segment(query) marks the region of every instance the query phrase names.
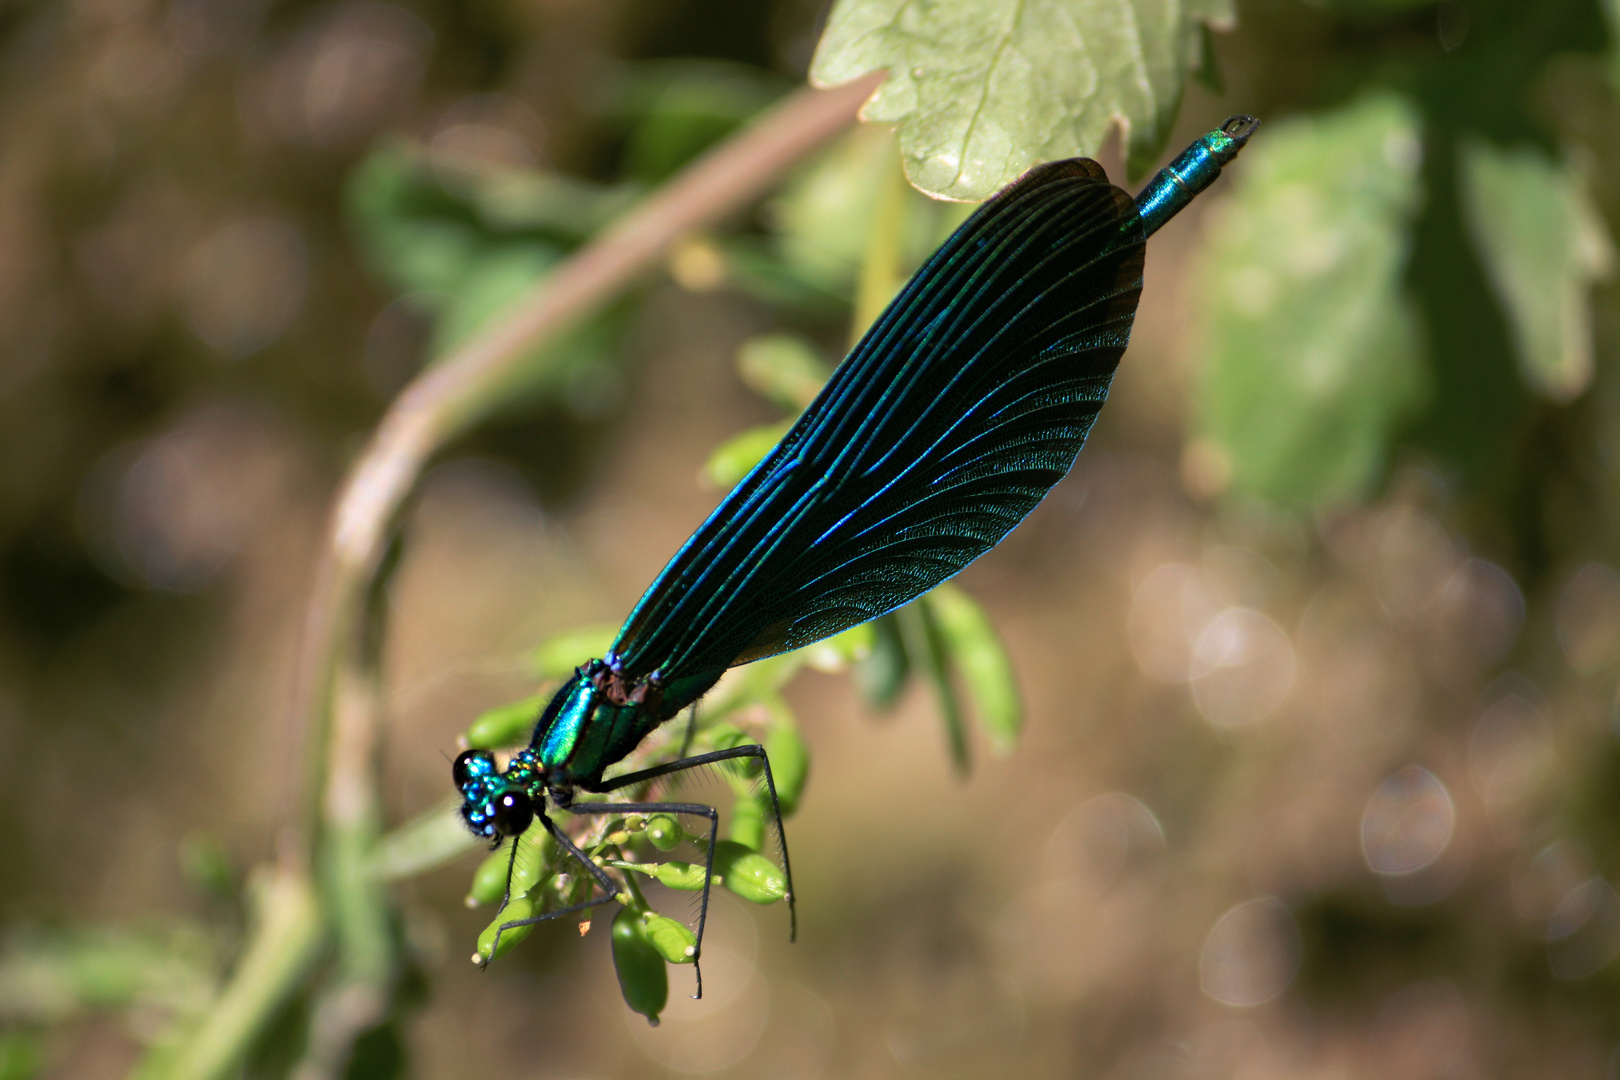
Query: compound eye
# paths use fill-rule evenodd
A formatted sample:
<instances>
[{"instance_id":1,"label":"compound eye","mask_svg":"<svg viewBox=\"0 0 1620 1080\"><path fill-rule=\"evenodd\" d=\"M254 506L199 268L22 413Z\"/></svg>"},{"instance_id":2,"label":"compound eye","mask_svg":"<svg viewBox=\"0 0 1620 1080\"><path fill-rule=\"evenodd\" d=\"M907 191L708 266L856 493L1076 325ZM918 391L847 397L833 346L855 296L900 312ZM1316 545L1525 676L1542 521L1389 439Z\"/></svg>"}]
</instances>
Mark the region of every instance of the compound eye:
<instances>
[{"instance_id":1,"label":"compound eye","mask_svg":"<svg viewBox=\"0 0 1620 1080\"><path fill-rule=\"evenodd\" d=\"M492 774L496 770L493 756L487 750L466 750L459 754L453 764L453 782L458 789L463 789L468 782L476 777Z\"/></svg>"},{"instance_id":2,"label":"compound eye","mask_svg":"<svg viewBox=\"0 0 1620 1080\"><path fill-rule=\"evenodd\" d=\"M520 789L506 791L495 800L492 813L493 823L497 833L503 836L517 836L525 832L533 820L534 812L532 801L527 793Z\"/></svg>"}]
</instances>

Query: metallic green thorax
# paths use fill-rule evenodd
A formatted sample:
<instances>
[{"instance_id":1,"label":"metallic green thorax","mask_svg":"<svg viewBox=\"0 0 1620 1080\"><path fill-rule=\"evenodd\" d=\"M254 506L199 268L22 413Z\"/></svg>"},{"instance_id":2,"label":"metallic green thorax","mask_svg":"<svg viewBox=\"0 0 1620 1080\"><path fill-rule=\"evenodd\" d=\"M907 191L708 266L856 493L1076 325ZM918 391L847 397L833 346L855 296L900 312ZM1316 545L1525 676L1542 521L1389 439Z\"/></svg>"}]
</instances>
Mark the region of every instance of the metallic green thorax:
<instances>
[{"instance_id":1,"label":"metallic green thorax","mask_svg":"<svg viewBox=\"0 0 1620 1080\"><path fill-rule=\"evenodd\" d=\"M593 660L577 669L569 681L559 688L540 717L529 747L515 754L503 772L487 750L467 750L455 761L456 783L463 796L462 817L475 834L493 840L520 833L548 794L557 807L569 808L577 790L599 791L605 769L628 756L649 733L701 697L719 678L723 671L667 680L656 675L632 681L615 672L611 653L608 660Z\"/></svg>"},{"instance_id":2,"label":"metallic green thorax","mask_svg":"<svg viewBox=\"0 0 1620 1080\"><path fill-rule=\"evenodd\" d=\"M1201 137L1172 162L1157 173L1136 199L1144 237L1151 235L1184 207L1219 176L1223 166L1234 158L1258 126L1258 121L1248 116L1233 116L1222 127Z\"/></svg>"},{"instance_id":3,"label":"metallic green thorax","mask_svg":"<svg viewBox=\"0 0 1620 1080\"><path fill-rule=\"evenodd\" d=\"M545 774L547 787L590 787L600 780L605 769L628 755L650 732L694 702L720 678L721 672L663 682L655 677L631 682L617 675L607 661L594 660L579 668L569 682L560 688L538 722L529 749Z\"/></svg>"}]
</instances>

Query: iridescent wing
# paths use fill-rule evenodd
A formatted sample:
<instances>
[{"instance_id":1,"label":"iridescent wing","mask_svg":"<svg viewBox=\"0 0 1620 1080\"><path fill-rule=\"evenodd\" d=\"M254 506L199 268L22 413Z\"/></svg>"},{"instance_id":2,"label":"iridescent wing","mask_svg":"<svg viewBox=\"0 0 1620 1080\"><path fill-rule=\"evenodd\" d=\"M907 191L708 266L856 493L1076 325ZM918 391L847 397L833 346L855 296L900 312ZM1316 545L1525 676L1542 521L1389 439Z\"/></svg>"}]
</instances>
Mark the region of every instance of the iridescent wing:
<instances>
[{"instance_id":1,"label":"iridescent wing","mask_svg":"<svg viewBox=\"0 0 1620 1080\"><path fill-rule=\"evenodd\" d=\"M671 560L632 611L612 651L623 675L677 677L720 670L806 645L903 605L948 578L999 543L1070 469L1104 400L1129 335L1141 287L1144 241L1135 203L1089 159L1075 159L1036 167L978 209L915 275L844 361L787 435L725 499Z\"/></svg>"}]
</instances>

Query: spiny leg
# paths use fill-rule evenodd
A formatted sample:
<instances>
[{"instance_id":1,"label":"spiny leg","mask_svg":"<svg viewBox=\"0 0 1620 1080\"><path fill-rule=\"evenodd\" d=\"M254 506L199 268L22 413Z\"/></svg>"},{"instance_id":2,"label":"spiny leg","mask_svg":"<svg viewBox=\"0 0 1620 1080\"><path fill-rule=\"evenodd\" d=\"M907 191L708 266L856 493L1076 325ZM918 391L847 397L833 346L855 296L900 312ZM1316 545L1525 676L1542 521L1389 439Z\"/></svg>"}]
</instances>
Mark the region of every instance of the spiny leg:
<instances>
[{"instance_id":1,"label":"spiny leg","mask_svg":"<svg viewBox=\"0 0 1620 1080\"><path fill-rule=\"evenodd\" d=\"M591 899L533 917L500 924L491 945L491 956L497 951L500 935L510 929L552 920L616 900L620 891L605 870L597 865L555 825L546 814L536 814L538 819L550 834L603 888L607 895ZM514 859L509 862L507 892L497 916L504 910L510 899L511 877L515 863L516 841L514 837Z\"/></svg>"},{"instance_id":2,"label":"spiny leg","mask_svg":"<svg viewBox=\"0 0 1620 1080\"><path fill-rule=\"evenodd\" d=\"M674 773L722 761L748 757L761 760L771 805L772 816L782 857L790 915L790 942L796 941L796 907L790 862L778 797L768 756L761 745L751 744L690 757L615 777L587 790L599 793L607 793ZM713 832L711 828L708 869L705 879L703 910L700 915L699 946L703 918L706 914L709 874L712 870ZM632 804L640 807L641 813L657 804Z\"/></svg>"},{"instance_id":3,"label":"spiny leg","mask_svg":"<svg viewBox=\"0 0 1620 1080\"><path fill-rule=\"evenodd\" d=\"M497 918L505 911L510 902L512 881L515 870L515 863L519 845L522 839L521 835L509 837L510 847L505 889L500 905L495 914Z\"/></svg>"},{"instance_id":4,"label":"spiny leg","mask_svg":"<svg viewBox=\"0 0 1620 1080\"><path fill-rule=\"evenodd\" d=\"M713 871L713 859L718 827L718 814L715 808L704 804L665 802L639 802L635 803L576 803L567 808L574 814L608 815L621 813L646 815L659 813L684 814L706 817L710 821L700 913L692 955L696 985L695 999L702 998L702 985L700 961L701 949ZM616 781L606 788L610 790L618 786Z\"/></svg>"},{"instance_id":5,"label":"spiny leg","mask_svg":"<svg viewBox=\"0 0 1620 1080\"><path fill-rule=\"evenodd\" d=\"M688 756L695 734L696 721L699 703L695 702L688 708L688 721L678 757L682 760Z\"/></svg>"}]
</instances>

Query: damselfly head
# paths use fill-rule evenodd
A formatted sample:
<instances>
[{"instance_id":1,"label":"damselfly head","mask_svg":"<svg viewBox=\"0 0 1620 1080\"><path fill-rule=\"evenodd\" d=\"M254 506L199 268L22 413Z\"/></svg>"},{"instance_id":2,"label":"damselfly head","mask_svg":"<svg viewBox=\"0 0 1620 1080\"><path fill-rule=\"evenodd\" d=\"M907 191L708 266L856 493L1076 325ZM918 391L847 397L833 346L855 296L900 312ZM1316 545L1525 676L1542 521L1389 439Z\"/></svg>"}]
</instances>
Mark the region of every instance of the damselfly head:
<instances>
[{"instance_id":1,"label":"damselfly head","mask_svg":"<svg viewBox=\"0 0 1620 1080\"><path fill-rule=\"evenodd\" d=\"M519 836L527 830L534 817L534 804L526 790L510 787L493 801L491 814L492 822L496 834L502 836Z\"/></svg>"},{"instance_id":2,"label":"damselfly head","mask_svg":"<svg viewBox=\"0 0 1620 1080\"><path fill-rule=\"evenodd\" d=\"M483 839L498 840L502 837L519 835L527 829L534 816L534 803L523 783L529 771L526 767L509 768L506 774L500 773L493 755L485 750L467 750L458 755L453 764L453 779L463 798L460 814L470 830ZM514 760L514 765L525 764Z\"/></svg>"},{"instance_id":3,"label":"damselfly head","mask_svg":"<svg viewBox=\"0 0 1620 1080\"><path fill-rule=\"evenodd\" d=\"M494 775L496 771L496 764L493 756L488 750L468 749L459 754L453 763L453 781L457 789L465 793L469 783L478 778Z\"/></svg>"}]
</instances>

